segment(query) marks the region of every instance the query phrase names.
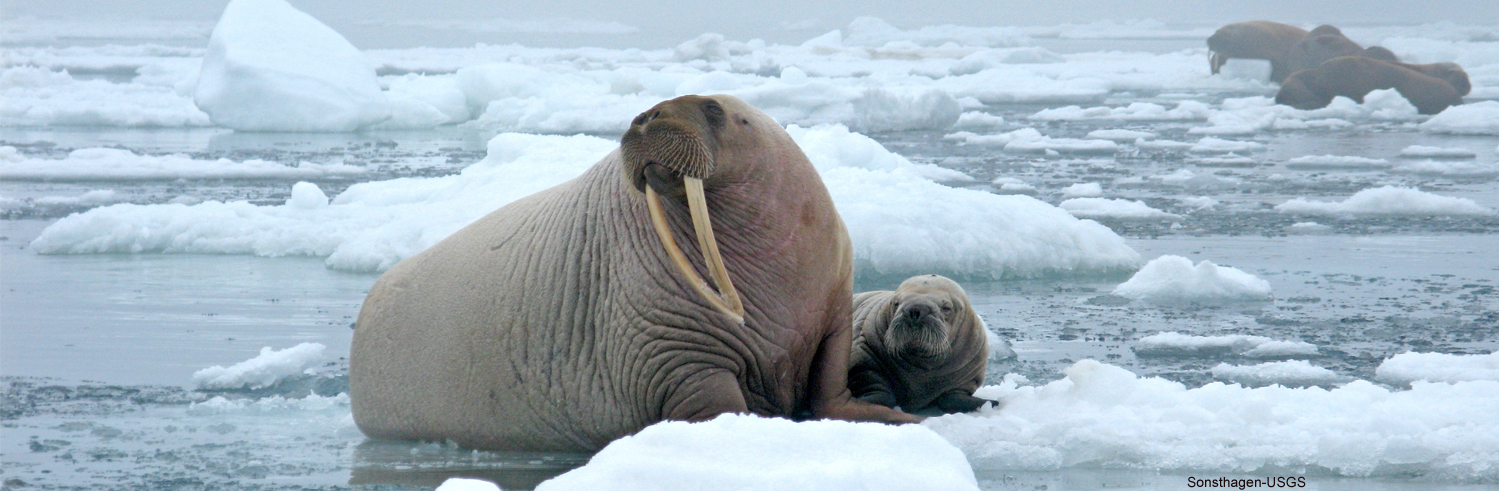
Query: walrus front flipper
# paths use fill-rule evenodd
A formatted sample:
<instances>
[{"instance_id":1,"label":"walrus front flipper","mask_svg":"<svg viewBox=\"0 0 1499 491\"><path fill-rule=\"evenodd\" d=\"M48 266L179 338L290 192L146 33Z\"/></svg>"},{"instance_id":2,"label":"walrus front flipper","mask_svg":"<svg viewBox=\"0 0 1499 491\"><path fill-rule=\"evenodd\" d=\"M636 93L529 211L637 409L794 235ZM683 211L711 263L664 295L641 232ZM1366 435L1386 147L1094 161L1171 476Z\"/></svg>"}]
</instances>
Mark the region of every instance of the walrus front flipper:
<instances>
[{"instance_id":1,"label":"walrus front flipper","mask_svg":"<svg viewBox=\"0 0 1499 491\"><path fill-rule=\"evenodd\" d=\"M1001 403L997 401L979 398L973 396L959 391L951 391L943 394L934 401L934 405L942 409L945 414L962 413L972 412L983 407L987 403L992 404L996 408L1000 407Z\"/></svg>"}]
</instances>

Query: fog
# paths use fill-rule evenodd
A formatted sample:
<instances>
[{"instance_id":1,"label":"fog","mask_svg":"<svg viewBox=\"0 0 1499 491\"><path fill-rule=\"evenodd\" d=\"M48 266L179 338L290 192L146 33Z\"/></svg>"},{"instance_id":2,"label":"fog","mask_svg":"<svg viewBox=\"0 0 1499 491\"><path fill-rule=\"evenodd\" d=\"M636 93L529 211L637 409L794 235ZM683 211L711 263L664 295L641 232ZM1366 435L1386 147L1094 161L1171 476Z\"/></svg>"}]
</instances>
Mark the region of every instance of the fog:
<instances>
[{"instance_id":1,"label":"fog","mask_svg":"<svg viewBox=\"0 0 1499 491\"><path fill-rule=\"evenodd\" d=\"M1372 24L1412 24L1444 22L1489 24L1499 21L1499 2L1480 0L1440 0L1428 2L1389 0L1271 0L1252 2L1221 0L1150 0L1122 2L1056 0L909 2L850 0L811 2L795 0L716 2L674 0L641 6L628 2L585 0L542 2L481 2L461 0L400 1L396 0L295 0L291 3L333 27L362 49L422 46L458 47L477 43L521 43L533 46L667 47L706 32L716 32L740 40L759 38L774 42L797 42L840 27L859 16L876 16L900 28L948 24L975 26L1018 25L1047 25L1108 20L1152 19L1170 24L1204 26L1259 18L1299 24L1331 23L1344 26ZM171 19L211 21L217 18L226 0L157 0L122 2L111 0L3 0L1 15L7 23L27 19ZM585 33L536 33L559 20L583 21ZM496 18L517 23L530 22L528 32L491 32ZM481 20L492 27L474 29Z\"/></svg>"}]
</instances>

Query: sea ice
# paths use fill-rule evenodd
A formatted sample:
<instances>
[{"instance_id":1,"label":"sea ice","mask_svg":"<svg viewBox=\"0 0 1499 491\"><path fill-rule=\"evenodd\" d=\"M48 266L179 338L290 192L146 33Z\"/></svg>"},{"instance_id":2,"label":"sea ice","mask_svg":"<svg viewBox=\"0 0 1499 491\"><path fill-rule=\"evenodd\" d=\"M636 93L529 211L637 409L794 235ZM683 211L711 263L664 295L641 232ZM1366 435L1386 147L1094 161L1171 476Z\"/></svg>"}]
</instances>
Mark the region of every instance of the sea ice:
<instances>
[{"instance_id":1,"label":"sea ice","mask_svg":"<svg viewBox=\"0 0 1499 491\"><path fill-rule=\"evenodd\" d=\"M1003 117L982 112L972 111L962 113L952 128L959 129L987 129L1002 126L1006 123Z\"/></svg>"},{"instance_id":2,"label":"sea ice","mask_svg":"<svg viewBox=\"0 0 1499 491\"><path fill-rule=\"evenodd\" d=\"M1398 385L1408 385L1416 381L1455 383L1467 381L1499 381L1499 353L1492 353L1484 355L1470 355L1408 352L1395 355L1381 363L1375 371L1376 380Z\"/></svg>"},{"instance_id":3,"label":"sea ice","mask_svg":"<svg viewBox=\"0 0 1499 491\"><path fill-rule=\"evenodd\" d=\"M1153 208L1141 201L1133 201L1125 199L1114 199L1082 197L1069 199L1061 202L1058 206L1074 216L1082 218L1106 218L1152 220L1158 219L1179 220L1181 216Z\"/></svg>"},{"instance_id":4,"label":"sea ice","mask_svg":"<svg viewBox=\"0 0 1499 491\"><path fill-rule=\"evenodd\" d=\"M1475 158L1477 154L1473 151L1465 148L1447 148L1431 146L1415 145L1411 145L1401 150L1400 156L1405 157L1443 159L1468 159Z\"/></svg>"},{"instance_id":5,"label":"sea ice","mask_svg":"<svg viewBox=\"0 0 1499 491\"><path fill-rule=\"evenodd\" d=\"M190 99L174 92L172 88L131 83L116 84L103 80L77 80L67 72L27 66L10 66L0 71L0 118L0 126L97 126L164 127L209 126L209 117L192 104Z\"/></svg>"},{"instance_id":6,"label":"sea ice","mask_svg":"<svg viewBox=\"0 0 1499 491\"><path fill-rule=\"evenodd\" d=\"M35 204L46 206L97 206L112 203L119 201L114 190L92 190L78 196L48 196L35 199Z\"/></svg>"},{"instance_id":7,"label":"sea ice","mask_svg":"<svg viewBox=\"0 0 1499 491\"><path fill-rule=\"evenodd\" d=\"M1051 121L1101 120L1141 121L1171 121L1206 120L1211 112L1209 106L1200 102L1188 100L1179 102L1177 107L1169 110L1158 104L1143 102L1135 102L1123 107L1113 107L1101 106L1084 109L1078 106L1070 106L1059 108L1042 110L1030 116L1030 120Z\"/></svg>"},{"instance_id":8,"label":"sea ice","mask_svg":"<svg viewBox=\"0 0 1499 491\"><path fill-rule=\"evenodd\" d=\"M1402 163L1388 170L1391 173L1441 177L1455 179L1487 179L1499 176L1499 164L1488 164L1469 161L1435 160L1421 160Z\"/></svg>"},{"instance_id":9,"label":"sea ice","mask_svg":"<svg viewBox=\"0 0 1499 491\"><path fill-rule=\"evenodd\" d=\"M1495 210L1479 205L1471 199L1440 196L1415 189L1393 186L1385 186L1360 191L1343 202L1312 201L1301 198L1292 199L1275 207L1280 213L1315 215L1395 215L1418 216L1485 216L1495 214Z\"/></svg>"},{"instance_id":10,"label":"sea ice","mask_svg":"<svg viewBox=\"0 0 1499 491\"><path fill-rule=\"evenodd\" d=\"M192 376L195 386L201 389L219 389L260 388L273 385L284 377L299 374L321 362L326 346L320 343L303 343L281 350L275 350L268 346L262 348L258 356L228 367L214 366L197 371Z\"/></svg>"},{"instance_id":11,"label":"sea ice","mask_svg":"<svg viewBox=\"0 0 1499 491\"><path fill-rule=\"evenodd\" d=\"M1158 135L1152 132L1122 129L1103 129L1091 131L1087 134L1085 138L1094 139L1111 140L1117 142L1132 142L1137 140L1154 138Z\"/></svg>"},{"instance_id":12,"label":"sea ice","mask_svg":"<svg viewBox=\"0 0 1499 491\"><path fill-rule=\"evenodd\" d=\"M1326 386L1348 381L1348 378L1341 376L1330 370L1312 365L1305 360L1291 360L1249 365L1233 365L1221 362L1210 370L1213 378L1247 386L1260 386L1277 385L1289 387Z\"/></svg>"},{"instance_id":13,"label":"sea ice","mask_svg":"<svg viewBox=\"0 0 1499 491\"><path fill-rule=\"evenodd\" d=\"M1488 100L1469 104L1458 105L1450 107L1420 124L1420 129L1425 132L1477 135L1499 135L1499 101Z\"/></svg>"},{"instance_id":14,"label":"sea ice","mask_svg":"<svg viewBox=\"0 0 1499 491\"><path fill-rule=\"evenodd\" d=\"M887 490L978 490L974 473L963 453L932 431L920 425L891 425L825 420L795 422L785 419L733 414L724 414L705 422L668 421L649 426L635 434L615 440L592 457L588 464L537 485L537 491L662 490L723 490L730 489L783 490L834 489Z\"/></svg>"},{"instance_id":15,"label":"sea ice","mask_svg":"<svg viewBox=\"0 0 1499 491\"><path fill-rule=\"evenodd\" d=\"M433 491L502 491L500 487L491 482L477 479L461 478L448 478Z\"/></svg>"},{"instance_id":16,"label":"sea ice","mask_svg":"<svg viewBox=\"0 0 1499 491\"><path fill-rule=\"evenodd\" d=\"M992 183L1002 194L1013 194L1038 195L1038 189L1018 178L1004 177L1000 177L995 179Z\"/></svg>"},{"instance_id":17,"label":"sea ice","mask_svg":"<svg viewBox=\"0 0 1499 491\"><path fill-rule=\"evenodd\" d=\"M64 181L139 180L213 179L302 179L364 175L366 168L337 163L323 164L303 163L295 167L259 160L232 161L228 159L200 160L181 154L157 156L138 155L128 150L108 148L85 148L72 151L63 159L30 158L13 153L9 159L0 158L0 179ZM0 147L0 153L15 151L13 147Z\"/></svg>"},{"instance_id":18,"label":"sea ice","mask_svg":"<svg viewBox=\"0 0 1499 491\"><path fill-rule=\"evenodd\" d=\"M213 31L198 80L194 100L198 107L209 114L215 125L246 131L351 131L384 121L392 116L390 106L377 81L373 67L357 48L332 29L282 0L231 0Z\"/></svg>"},{"instance_id":19,"label":"sea ice","mask_svg":"<svg viewBox=\"0 0 1499 491\"><path fill-rule=\"evenodd\" d=\"M1368 169L1389 169L1391 165L1388 160L1354 156L1322 155L1296 157L1285 161L1285 167L1292 169L1343 169L1347 170Z\"/></svg>"},{"instance_id":20,"label":"sea ice","mask_svg":"<svg viewBox=\"0 0 1499 491\"><path fill-rule=\"evenodd\" d=\"M1131 347L1137 356L1146 357L1213 357L1230 354L1252 358L1289 358L1313 356L1319 353L1315 345L1300 341L1283 341L1261 336L1242 335L1198 336L1169 331L1146 336L1136 341Z\"/></svg>"},{"instance_id":21,"label":"sea ice","mask_svg":"<svg viewBox=\"0 0 1499 491\"><path fill-rule=\"evenodd\" d=\"M1105 154L1114 153L1120 148L1115 142L1107 140L1056 138L1045 136L1033 128L1023 128L1018 130L1000 134L982 135L962 131L945 135L944 139L960 141L965 144L992 146L1003 146L1005 151L1025 153L1043 153L1049 150L1059 152L1091 154L1101 153Z\"/></svg>"},{"instance_id":22,"label":"sea ice","mask_svg":"<svg viewBox=\"0 0 1499 491\"><path fill-rule=\"evenodd\" d=\"M1189 148L1189 151L1196 153L1232 153L1256 151L1264 148L1264 143L1246 141L1226 140L1213 137L1205 137Z\"/></svg>"},{"instance_id":23,"label":"sea ice","mask_svg":"<svg viewBox=\"0 0 1499 491\"><path fill-rule=\"evenodd\" d=\"M1261 301L1270 299L1272 290L1268 282L1236 268L1218 266L1205 259L1194 266L1188 258L1172 255L1164 255L1149 262L1127 281L1117 286L1111 293L1115 295L1151 303L1178 304L1209 304L1242 301Z\"/></svg>"},{"instance_id":24,"label":"sea ice","mask_svg":"<svg viewBox=\"0 0 1499 491\"><path fill-rule=\"evenodd\" d=\"M1070 198L1085 197L1095 197L1102 196L1102 189L1100 184L1096 183L1075 183L1061 189L1062 196Z\"/></svg>"},{"instance_id":25,"label":"sea ice","mask_svg":"<svg viewBox=\"0 0 1499 491\"><path fill-rule=\"evenodd\" d=\"M1487 483L1499 477L1499 418L1499 381L1478 381L1443 384L1416 383L1411 390L1390 390L1365 381L1354 381L1335 388L1246 387L1213 383L1193 389L1161 378L1141 377L1122 368L1084 359L1066 369L1066 378L1040 386L1021 386L1010 376L1001 384L982 387L975 395L1004 402L1001 409L931 418L923 422L962 450L978 472L1051 471L1067 468L1148 469L1154 472L1193 472L1271 473L1294 469L1352 477L1386 476L1407 478L1414 472L1431 479Z\"/></svg>"}]
</instances>

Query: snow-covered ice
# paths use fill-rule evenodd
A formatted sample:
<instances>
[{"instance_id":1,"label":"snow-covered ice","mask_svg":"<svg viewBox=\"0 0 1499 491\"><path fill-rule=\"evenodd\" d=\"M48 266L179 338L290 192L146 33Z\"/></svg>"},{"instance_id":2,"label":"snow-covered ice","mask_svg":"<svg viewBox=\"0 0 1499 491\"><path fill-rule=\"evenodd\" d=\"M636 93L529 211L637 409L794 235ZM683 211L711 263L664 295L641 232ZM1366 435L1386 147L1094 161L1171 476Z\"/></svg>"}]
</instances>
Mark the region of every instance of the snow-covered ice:
<instances>
[{"instance_id":1,"label":"snow-covered ice","mask_svg":"<svg viewBox=\"0 0 1499 491\"><path fill-rule=\"evenodd\" d=\"M1103 196L1102 188L1099 183L1075 183L1061 189L1062 196L1070 198L1093 197Z\"/></svg>"},{"instance_id":2,"label":"snow-covered ice","mask_svg":"<svg viewBox=\"0 0 1499 491\"><path fill-rule=\"evenodd\" d=\"M1365 381L1354 381L1335 388L1246 387L1214 383L1191 389L1161 378L1141 377L1122 368L1084 359L1066 370L1067 377L1041 386L1020 386L1009 376L1003 384L982 387L975 395L1002 400L1003 408L929 419L924 423L964 451L977 470L1054 470L1069 468L1119 468L1203 472L1271 472L1292 468L1348 476L1408 476L1413 471L1434 479L1478 480L1499 477L1499 418L1499 381L1477 381L1452 384L1415 384L1411 390L1393 391Z\"/></svg>"},{"instance_id":3,"label":"snow-covered ice","mask_svg":"<svg viewBox=\"0 0 1499 491\"><path fill-rule=\"evenodd\" d=\"M1471 135L1499 135L1499 101L1488 100L1469 104L1458 105L1450 107L1420 124L1421 130L1434 133L1464 134Z\"/></svg>"},{"instance_id":4,"label":"snow-covered ice","mask_svg":"<svg viewBox=\"0 0 1499 491\"><path fill-rule=\"evenodd\" d=\"M1181 101L1177 107L1169 110L1158 104L1143 102L1135 102L1123 107L1110 107L1104 106L1085 108L1077 106L1069 106L1053 109L1046 109L1031 115L1029 119L1043 121L1115 120L1124 121L1177 121L1206 120L1211 112L1210 107L1200 101Z\"/></svg>"},{"instance_id":5,"label":"snow-covered ice","mask_svg":"<svg viewBox=\"0 0 1499 491\"><path fill-rule=\"evenodd\" d=\"M1390 173L1441 177L1455 179L1490 179L1499 176L1499 164L1445 159L1443 160L1420 160L1401 163L1389 169Z\"/></svg>"},{"instance_id":6,"label":"snow-covered ice","mask_svg":"<svg viewBox=\"0 0 1499 491\"><path fill-rule=\"evenodd\" d=\"M945 135L944 139L960 141L965 144L992 146L1002 146L1005 151L1024 153L1042 153L1048 151L1089 154L1108 154L1116 152L1120 148L1115 142L1108 140L1061 138L1055 138L1044 135L1034 128L1023 128L1008 133L983 135L962 131Z\"/></svg>"},{"instance_id":7,"label":"snow-covered ice","mask_svg":"<svg viewBox=\"0 0 1499 491\"><path fill-rule=\"evenodd\" d=\"M227 159L201 160L178 154L157 156L138 155L128 150L108 148L87 148L74 150L63 159L29 158L14 152L14 147L0 147L0 179L23 180L65 180L70 181L129 180L222 179L302 179L357 176L366 172L366 168L336 163L323 164L303 163L295 167L261 160L247 160L238 162Z\"/></svg>"},{"instance_id":8,"label":"snow-covered ice","mask_svg":"<svg viewBox=\"0 0 1499 491\"><path fill-rule=\"evenodd\" d=\"M192 377L194 384L200 389L230 389L267 387L288 376L299 374L323 361L326 346L320 343L302 343L295 346L280 350L275 350L268 346L262 348L259 355L251 359L227 367L215 366L203 369L194 373Z\"/></svg>"},{"instance_id":9,"label":"snow-covered ice","mask_svg":"<svg viewBox=\"0 0 1499 491\"><path fill-rule=\"evenodd\" d=\"M1218 266L1207 260L1201 261L1194 266L1188 258L1172 255L1164 255L1149 262L1127 281L1117 286L1112 293L1119 296L1152 303L1184 303L1193 304L1269 300L1272 290L1268 282L1244 271L1232 267Z\"/></svg>"},{"instance_id":10,"label":"snow-covered ice","mask_svg":"<svg viewBox=\"0 0 1499 491\"><path fill-rule=\"evenodd\" d=\"M1089 132L1085 137L1089 139L1095 139L1110 140L1118 142L1131 142L1141 139L1151 139L1157 136L1155 132L1121 129L1103 129Z\"/></svg>"},{"instance_id":11,"label":"snow-covered ice","mask_svg":"<svg viewBox=\"0 0 1499 491\"><path fill-rule=\"evenodd\" d=\"M1432 146L1416 145L1410 145L1401 150L1400 156L1404 157L1423 158L1458 159L1470 159L1476 157L1476 153L1466 148L1448 148Z\"/></svg>"},{"instance_id":12,"label":"snow-covered ice","mask_svg":"<svg viewBox=\"0 0 1499 491\"><path fill-rule=\"evenodd\" d=\"M1308 155L1285 160L1285 167L1292 169L1389 169L1392 165L1388 160L1355 156L1327 155Z\"/></svg>"},{"instance_id":13,"label":"snow-covered ice","mask_svg":"<svg viewBox=\"0 0 1499 491\"><path fill-rule=\"evenodd\" d=\"M246 131L351 131L378 123L391 117L391 108L377 81L373 67L361 52L335 31L282 0L231 0L212 34L195 90L194 100L198 107L208 114L215 125Z\"/></svg>"},{"instance_id":14,"label":"snow-covered ice","mask_svg":"<svg viewBox=\"0 0 1499 491\"><path fill-rule=\"evenodd\" d=\"M1152 357L1205 357L1231 354L1251 358L1289 358L1315 356L1319 352L1315 345L1301 341L1276 340L1268 337L1235 334L1214 336L1199 336L1170 331L1155 334L1141 338L1131 345L1131 349L1139 356Z\"/></svg>"},{"instance_id":15,"label":"snow-covered ice","mask_svg":"<svg viewBox=\"0 0 1499 491\"><path fill-rule=\"evenodd\" d=\"M1248 365L1237 365L1221 363L1213 367L1210 372L1214 378L1247 386L1260 386L1277 385L1289 387L1322 386L1335 384L1348 381L1346 377L1341 376L1328 369L1312 365L1305 360L1290 360Z\"/></svg>"},{"instance_id":16,"label":"snow-covered ice","mask_svg":"<svg viewBox=\"0 0 1499 491\"><path fill-rule=\"evenodd\" d=\"M1228 140L1212 137L1204 137L1195 144L1190 147L1189 151L1196 153L1242 153L1259 150L1264 148L1264 144L1257 142Z\"/></svg>"},{"instance_id":17,"label":"snow-covered ice","mask_svg":"<svg viewBox=\"0 0 1499 491\"><path fill-rule=\"evenodd\" d=\"M173 88L133 83L114 84L104 80L77 80L67 72L29 66L8 66L0 73L0 126L105 126L162 127L206 126L210 125L209 116L194 106L191 100L175 92Z\"/></svg>"},{"instance_id":18,"label":"snow-covered ice","mask_svg":"<svg viewBox=\"0 0 1499 491\"><path fill-rule=\"evenodd\" d=\"M1156 220L1160 219L1169 220L1180 219L1181 216L1153 208L1141 201L1135 200L1081 197L1063 200L1058 206L1074 216L1082 218L1105 218L1147 220Z\"/></svg>"},{"instance_id":19,"label":"snow-covered ice","mask_svg":"<svg viewBox=\"0 0 1499 491\"><path fill-rule=\"evenodd\" d=\"M1276 210L1282 213L1313 215L1400 215L1423 216L1485 216L1494 214L1495 210L1480 205L1468 198L1446 197L1409 188L1393 186L1385 186L1360 191L1342 202L1315 201L1296 198L1276 206Z\"/></svg>"},{"instance_id":20,"label":"snow-covered ice","mask_svg":"<svg viewBox=\"0 0 1499 491\"><path fill-rule=\"evenodd\" d=\"M536 486L538 491L595 490L711 490L732 489L795 490L816 489L915 490L978 490L974 473L963 453L930 429L919 425L890 425L827 420L799 422L748 415L725 414L708 421L694 423L674 421L658 423L611 443L592 457L588 464Z\"/></svg>"},{"instance_id":21,"label":"snow-covered ice","mask_svg":"<svg viewBox=\"0 0 1499 491\"><path fill-rule=\"evenodd\" d=\"M1468 381L1499 381L1499 353L1476 355L1408 352L1395 355L1384 361L1378 366L1375 373L1377 380L1398 385L1406 385L1419 381L1454 383Z\"/></svg>"},{"instance_id":22,"label":"snow-covered ice","mask_svg":"<svg viewBox=\"0 0 1499 491\"><path fill-rule=\"evenodd\" d=\"M996 187L999 192L1003 194L1024 194L1033 196L1038 194L1038 189L1034 186L1027 183L1023 180L1017 178L1005 177L1000 177L992 181L992 185Z\"/></svg>"}]
</instances>

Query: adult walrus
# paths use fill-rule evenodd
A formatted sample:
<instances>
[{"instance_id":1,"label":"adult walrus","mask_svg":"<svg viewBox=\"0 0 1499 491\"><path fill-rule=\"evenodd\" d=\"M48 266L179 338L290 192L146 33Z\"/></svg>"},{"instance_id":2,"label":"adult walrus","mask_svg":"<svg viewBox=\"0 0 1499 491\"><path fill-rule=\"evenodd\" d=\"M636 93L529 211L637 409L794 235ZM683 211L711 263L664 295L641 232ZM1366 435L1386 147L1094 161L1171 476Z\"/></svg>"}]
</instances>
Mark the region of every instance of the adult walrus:
<instances>
[{"instance_id":1,"label":"adult walrus","mask_svg":"<svg viewBox=\"0 0 1499 491\"><path fill-rule=\"evenodd\" d=\"M850 360L849 386L855 396L870 402L911 412L939 410L943 413L970 412L994 401L974 397L973 393L982 384L989 354L986 331L982 322L973 310L963 289L950 279L935 274L908 278L894 291L873 291L854 295L854 318L855 333Z\"/></svg>"},{"instance_id":2,"label":"adult walrus","mask_svg":"<svg viewBox=\"0 0 1499 491\"><path fill-rule=\"evenodd\" d=\"M1391 62L1399 62L1398 58L1388 49L1377 46L1366 48L1349 39L1336 27L1329 25L1322 25L1313 29L1300 41L1293 46L1287 56L1287 69L1290 73L1313 68L1330 59L1346 56L1361 56Z\"/></svg>"},{"instance_id":3,"label":"adult walrus","mask_svg":"<svg viewBox=\"0 0 1499 491\"><path fill-rule=\"evenodd\" d=\"M373 438L452 440L465 447L519 451L591 451L661 420L704 420L729 412L914 423L918 418L852 398L846 384L851 328L852 255L846 230L817 172L789 135L770 117L734 97L679 96L639 114L615 151L576 179L509 204L391 268L372 287L359 316L350 355L350 394L354 419L362 431ZM716 290L699 273L705 270Z\"/></svg>"},{"instance_id":4,"label":"adult walrus","mask_svg":"<svg viewBox=\"0 0 1499 491\"><path fill-rule=\"evenodd\" d=\"M1270 61L1272 68L1270 79L1278 83L1294 72L1288 69L1287 60L1290 50L1308 34L1306 30L1290 25L1269 21L1249 21L1225 25L1206 40L1210 51L1210 68L1212 74L1217 74L1228 59L1236 58L1245 59L1261 59Z\"/></svg>"},{"instance_id":5,"label":"adult walrus","mask_svg":"<svg viewBox=\"0 0 1499 491\"><path fill-rule=\"evenodd\" d=\"M1324 62L1316 68L1296 72L1283 83L1275 98L1276 103L1287 105L1300 109L1316 109L1325 107L1337 96L1345 96L1361 104L1367 94L1377 89L1395 89L1423 114L1436 114L1450 106L1460 104L1462 97L1450 82L1410 69L1404 64L1381 61L1365 57L1340 57Z\"/></svg>"}]
</instances>

